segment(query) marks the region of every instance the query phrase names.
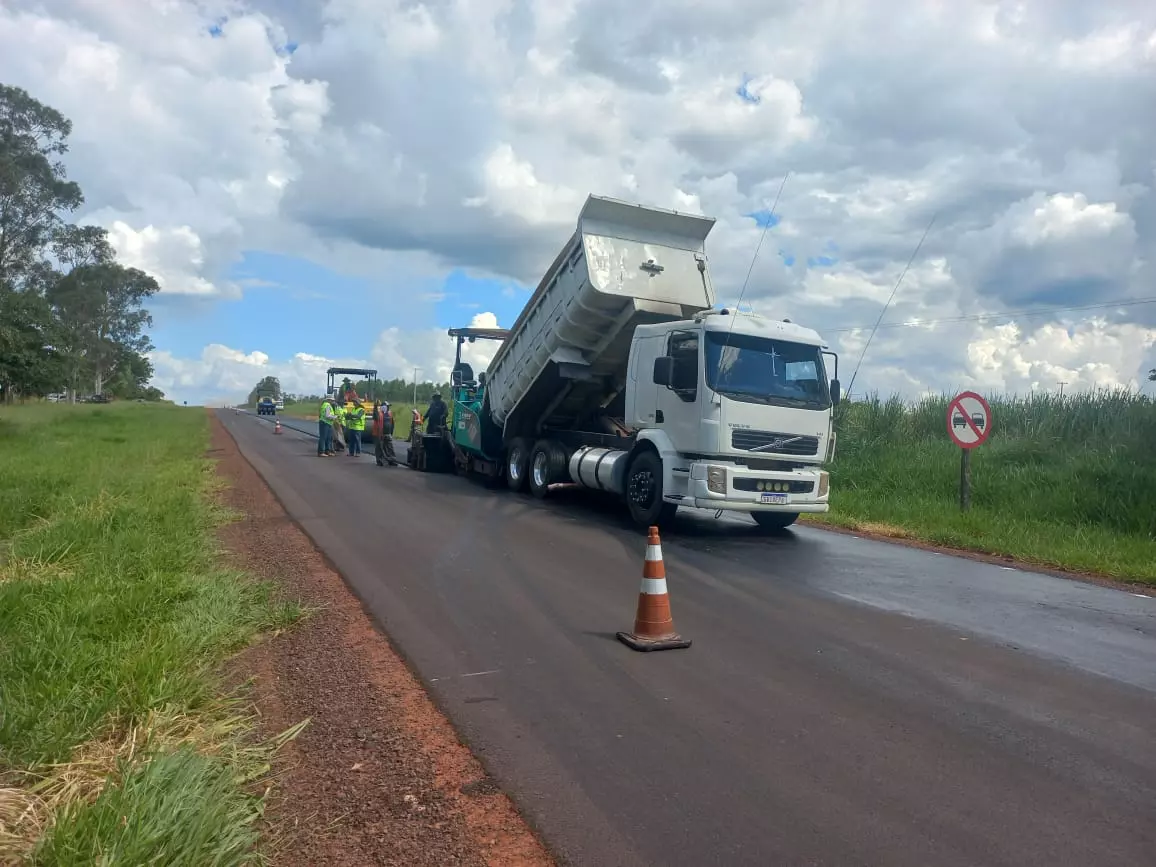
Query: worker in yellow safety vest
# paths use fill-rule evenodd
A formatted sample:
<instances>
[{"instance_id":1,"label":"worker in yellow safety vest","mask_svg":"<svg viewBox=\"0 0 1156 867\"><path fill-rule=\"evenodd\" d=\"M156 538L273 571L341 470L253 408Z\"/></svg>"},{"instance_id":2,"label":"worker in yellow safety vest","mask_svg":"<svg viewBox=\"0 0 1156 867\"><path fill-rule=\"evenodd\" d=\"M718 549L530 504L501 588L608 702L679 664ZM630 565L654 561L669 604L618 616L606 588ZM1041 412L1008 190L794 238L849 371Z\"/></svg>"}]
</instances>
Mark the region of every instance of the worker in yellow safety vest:
<instances>
[{"instance_id":1,"label":"worker in yellow safety vest","mask_svg":"<svg viewBox=\"0 0 1156 867\"><path fill-rule=\"evenodd\" d=\"M350 408L345 410L344 417L347 448L349 456L359 456L361 452L361 444L362 435L366 427L366 411L360 403L356 403Z\"/></svg>"},{"instance_id":2,"label":"worker in yellow safety vest","mask_svg":"<svg viewBox=\"0 0 1156 867\"><path fill-rule=\"evenodd\" d=\"M337 415L333 402L331 398L325 398L322 402L318 413L319 431L317 451L318 456L334 456L334 425Z\"/></svg>"}]
</instances>

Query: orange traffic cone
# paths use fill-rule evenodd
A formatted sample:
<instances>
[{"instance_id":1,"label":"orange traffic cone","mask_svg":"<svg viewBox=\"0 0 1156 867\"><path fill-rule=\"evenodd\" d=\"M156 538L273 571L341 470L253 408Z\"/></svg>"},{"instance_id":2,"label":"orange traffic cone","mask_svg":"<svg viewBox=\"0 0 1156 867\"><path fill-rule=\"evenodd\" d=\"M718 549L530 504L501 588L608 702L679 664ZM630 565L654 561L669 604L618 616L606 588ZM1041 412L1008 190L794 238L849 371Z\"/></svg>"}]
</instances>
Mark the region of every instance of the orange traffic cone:
<instances>
[{"instance_id":1,"label":"orange traffic cone","mask_svg":"<svg viewBox=\"0 0 1156 867\"><path fill-rule=\"evenodd\" d=\"M282 434L282 427L281 423L278 418L275 423L274 434Z\"/></svg>"},{"instance_id":2,"label":"orange traffic cone","mask_svg":"<svg viewBox=\"0 0 1156 867\"><path fill-rule=\"evenodd\" d=\"M645 651L686 648L691 646L691 641L684 639L675 631L672 618L658 528L653 526L649 530L648 541L634 627L632 632L617 632L617 638L634 650Z\"/></svg>"}]
</instances>

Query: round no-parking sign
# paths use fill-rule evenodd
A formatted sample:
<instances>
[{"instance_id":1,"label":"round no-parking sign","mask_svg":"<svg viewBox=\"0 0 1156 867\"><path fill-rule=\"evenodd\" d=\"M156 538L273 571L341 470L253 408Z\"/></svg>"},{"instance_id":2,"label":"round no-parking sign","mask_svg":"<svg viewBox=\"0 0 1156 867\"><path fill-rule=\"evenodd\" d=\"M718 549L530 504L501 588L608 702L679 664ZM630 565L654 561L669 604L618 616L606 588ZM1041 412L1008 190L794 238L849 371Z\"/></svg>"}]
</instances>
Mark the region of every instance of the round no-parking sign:
<instances>
[{"instance_id":1,"label":"round no-parking sign","mask_svg":"<svg viewBox=\"0 0 1156 867\"><path fill-rule=\"evenodd\" d=\"M947 426L949 435L954 442L963 449L971 449L983 444L990 437L992 416L990 406L984 398L974 392L967 391L958 395L949 402L947 413Z\"/></svg>"}]
</instances>

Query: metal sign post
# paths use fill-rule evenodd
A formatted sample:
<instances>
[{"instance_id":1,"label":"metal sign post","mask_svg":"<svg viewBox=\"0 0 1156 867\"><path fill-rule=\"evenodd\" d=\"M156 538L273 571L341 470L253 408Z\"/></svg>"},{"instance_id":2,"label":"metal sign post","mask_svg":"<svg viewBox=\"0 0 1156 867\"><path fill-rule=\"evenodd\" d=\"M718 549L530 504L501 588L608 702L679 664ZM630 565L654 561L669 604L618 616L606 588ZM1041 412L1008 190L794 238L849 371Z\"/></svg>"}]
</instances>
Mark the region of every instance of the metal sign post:
<instances>
[{"instance_id":1,"label":"metal sign post","mask_svg":"<svg viewBox=\"0 0 1156 867\"><path fill-rule=\"evenodd\" d=\"M970 458L971 450L985 443L991 434L992 415L990 406L984 398L974 392L966 391L958 395L949 402L947 413L947 430L952 441L961 448L960 489L960 511L966 511L970 508L971 494L971 473Z\"/></svg>"}]
</instances>

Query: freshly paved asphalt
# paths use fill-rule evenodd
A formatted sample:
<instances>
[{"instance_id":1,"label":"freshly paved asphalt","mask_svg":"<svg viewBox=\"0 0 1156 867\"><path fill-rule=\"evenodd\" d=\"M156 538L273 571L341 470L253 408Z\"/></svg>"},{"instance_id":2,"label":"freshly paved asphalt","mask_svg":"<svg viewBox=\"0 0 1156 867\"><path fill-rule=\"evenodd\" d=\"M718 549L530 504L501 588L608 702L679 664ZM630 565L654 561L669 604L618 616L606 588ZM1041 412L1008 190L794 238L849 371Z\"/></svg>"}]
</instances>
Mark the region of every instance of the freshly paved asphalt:
<instances>
[{"instance_id":1,"label":"freshly paved asphalt","mask_svg":"<svg viewBox=\"0 0 1156 867\"><path fill-rule=\"evenodd\" d=\"M631 626L645 542L612 504L567 490L545 504L458 478L376 467L371 457L317 459L312 441L291 430L277 438L256 417L223 412L219 416L288 510L328 556L426 683L458 730L563 863L589 865L1010 865L1144 865L1156 863L1156 598L805 528L764 539L745 522L686 516L662 540L676 626L695 643L687 650L638 655L614 640L614 631Z\"/></svg>"}]
</instances>

